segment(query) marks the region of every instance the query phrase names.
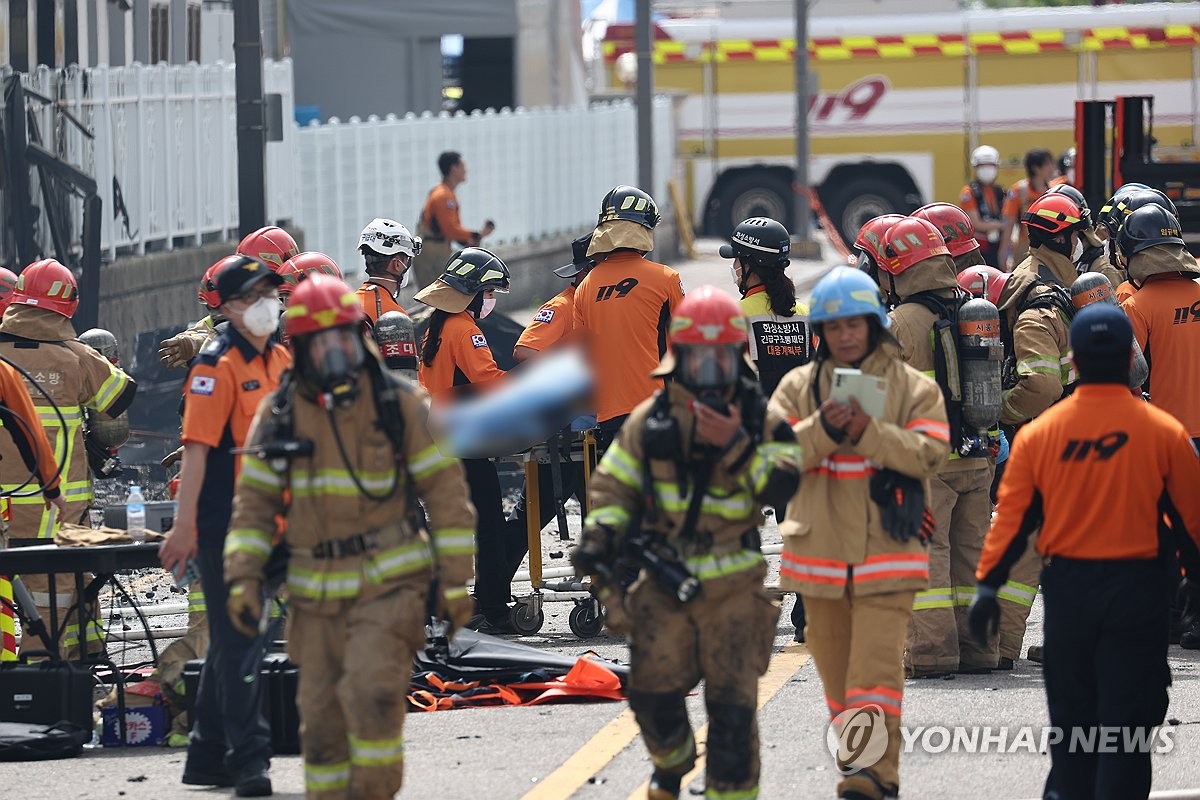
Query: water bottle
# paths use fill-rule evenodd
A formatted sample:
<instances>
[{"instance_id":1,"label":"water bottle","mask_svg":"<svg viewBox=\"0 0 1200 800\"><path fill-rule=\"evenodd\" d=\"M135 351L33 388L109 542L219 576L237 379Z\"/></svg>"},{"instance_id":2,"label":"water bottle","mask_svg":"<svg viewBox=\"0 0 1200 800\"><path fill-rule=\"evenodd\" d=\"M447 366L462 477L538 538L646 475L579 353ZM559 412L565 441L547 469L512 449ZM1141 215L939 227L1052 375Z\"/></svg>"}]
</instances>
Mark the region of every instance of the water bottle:
<instances>
[{"instance_id":1,"label":"water bottle","mask_svg":"<svg viewBox=\"0 0 1200 800\"><path fill-rule=\"evenodd\" d=\"M135 484L131 484L129 493L126 500L127 522L126 528L129 536L135 544L143 544L146 539L146 519L145 500L141 492L141 487Z\"/></svg>"}]
</instances>

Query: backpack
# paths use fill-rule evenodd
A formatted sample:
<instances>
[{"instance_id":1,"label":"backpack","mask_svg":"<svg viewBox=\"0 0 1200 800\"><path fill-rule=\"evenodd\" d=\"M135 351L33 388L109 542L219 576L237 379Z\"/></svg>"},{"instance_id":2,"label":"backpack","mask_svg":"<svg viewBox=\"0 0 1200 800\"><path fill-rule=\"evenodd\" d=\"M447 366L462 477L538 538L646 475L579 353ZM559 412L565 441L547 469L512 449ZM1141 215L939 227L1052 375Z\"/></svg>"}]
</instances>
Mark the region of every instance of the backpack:
<instances>
[{"instance_id":1,"label":"backpack","mask_svg":"<svg viewBox=\"0 0 1200 800\"><path fill-rule=\"evenodd\" d=\"M70 758L82 755L83 745L91 740L91 732L70 722L62 721L52 725L18 722L0 722L0 762L35 761Z\"/></svg>"},{"instance_id":2,"label":"backpack","mask_svg":"<svg viewBox=\"0 0 1200 800\"><path fill-rule=\"evenodd\" d=\"M963 397L961 360L962 354L959 350L966 347L960 343L958 333L958 314L963 301L961 297L947 298L938 296L932 292L922 292L910 296L901 301L900 305L912 303L923 306L936 317L931 329L935 379L943 395L948 419L952 452L960 454L967 439L962 424Z\"/></svg>"}]
</instances>

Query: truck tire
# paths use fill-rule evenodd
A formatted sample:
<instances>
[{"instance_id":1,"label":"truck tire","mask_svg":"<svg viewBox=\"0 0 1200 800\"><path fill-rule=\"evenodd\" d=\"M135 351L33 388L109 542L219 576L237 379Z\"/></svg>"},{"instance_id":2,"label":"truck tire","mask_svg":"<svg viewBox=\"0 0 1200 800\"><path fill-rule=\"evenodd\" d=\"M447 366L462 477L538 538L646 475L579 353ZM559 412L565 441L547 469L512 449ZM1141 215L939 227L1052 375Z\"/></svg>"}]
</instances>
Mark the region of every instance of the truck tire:
<instances>
[{"instance_id":1,"label":"truck tire","mask_svg":"<svg viewBox=\"0 0 1200 800\"><path fill-rule=\"evenodd\" d=\"M746 172L733 178L722 188L717 199L717 207L710 218L712 222L710 233L723 238L729 238L737 224L750 217L761 216L769 217L781 222L790 229L792 225L792 190L787 180L771 172L762 170Z\"/></svg>"},{"instance_id":2,"label":"truck tire","mask_svg":"<svg viewBox=\"0 0 1200 800\"><path fill-rule=\"evenodd\" d=\"M825 204L827 213L838 229L844 242L849 246L854 240L863 224L874 217L890 213L906 214L909 209L902 189L894 184L868 178L857 178L829 193Z\"/></svg>"}]
</instances>

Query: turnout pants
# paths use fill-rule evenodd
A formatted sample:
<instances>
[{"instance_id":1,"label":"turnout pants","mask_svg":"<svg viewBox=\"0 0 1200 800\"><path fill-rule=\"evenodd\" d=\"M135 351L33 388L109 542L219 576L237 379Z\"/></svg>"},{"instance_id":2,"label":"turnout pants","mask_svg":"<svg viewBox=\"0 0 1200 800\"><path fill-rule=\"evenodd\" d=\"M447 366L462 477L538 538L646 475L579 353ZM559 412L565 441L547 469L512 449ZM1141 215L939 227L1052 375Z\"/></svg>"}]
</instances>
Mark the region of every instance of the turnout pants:
<instances>
[{"instance_id":1,"label":"turnout pants","mask_svg":"<svg viewBox=\"0 0 1200 800\"><path fill-rule=\"evenodd\" d=\"M760 762L756 712L758 679L768 666L780 609L761 587L766 564L704 583L702 593L688 604L682 604L644 571L630 588L626 603L633 625L630 635L631 671L628 697L657 773L684 776L696 764L696 745L685 705L685 696L703 679L709 722L706 762L706 797L751 800L757 796Z\"/></svg>"},{"instance_id":2,"label":"turnout pants","mask_svg":"<svg viewBox=\"0 0 1200 800\"><path fill-rule=\"evenodd\" d=\"M1156 741L1150 730L1162 724L1168 705L1167 687L1172 683L1167 658L1169 589L1164 578L1164 566L1156 560L1130 561L1089 561L1052 558L1043 572L1045 611L1045 681L1051 726L1063 729L1063 741L1051 746L1052 765L1043 796L1051 800L1122 800L1147 797L1151 786L1151 749ZM1094 727L1120 729L1113 749L1072 746L1072 728L1079 729L1083 741L1092 733L1098 746L1100 738ZM1127 747L1126 742L1142 737L1151 747Z\"/></svg>"},{"instance_id":3,"label":"turnout pants","mask_svg":"<svg viewBox=\"0 0 1200 800\"><path fill-rule=\"evenodd\" d=\"M301 667L297 701L299 704L307 800L390 800L401 788L403 777L403 726L414 653L425 646L425 601L430 575L422 573L382 586L366 587L356 599L323 602L319 607L294 599L288 639L289 657Z\"/></svg>"},{"instance_id":4,"label":"turnout pants","mask_svg":"<svg viewBox=\"0 0 1200 800\"><path fill-rule=\"evenodd\" d=\"M189 738L187 757L190 767L208 771L219 769L222 763L235 776L268 765L270 757L270 729L262 713L261 680L243 681L242 664L256 643L233 627L227 612L228 591L224 579L223 549L224 537L201 532L197 552L197 561L206 598L210 640L193 708L194 725Z\"/></svg>"},{"instance_id":5,"label":"turnout pants","mask_svg":"<svg viewBox=\"0 0 1200 800\"><path fill-rule=\"evenodd\" d=\"M990 523L991 507L989 493L993 469L982 459L976 459L978 466L974 469L946 472L930 480L930 507L936 523L936 530L929 549L930 589L916 592L908 632L905 659L906 671L915 674L953 672L961 668L990 668L996 665L997 655L994 643L986 650L979 648L970 634L967 624L967 611L974 596L975 579L974 573Z\"/></svg>"},{"instance_id":6,"label":"turnout pants","mask_svg":"<svg viewBox=\"0 0 1200 800\"><path fill-rule=\"evenodd\" d=\"M876 800L899 791L900 722L904 679L902 663L905 635L912 610L914 591L902 591L868 595L855 595L853 585L848 585L842 598L832 599L806 595L804 599L807 616L807 644L823 684L831 719L846 710L874 706L881 710L888 737L886 750L876 763L842 779L837 788L838 792L854 790ZM845 766L839 752L839 770Z\"/></svg>"}]
</instances>

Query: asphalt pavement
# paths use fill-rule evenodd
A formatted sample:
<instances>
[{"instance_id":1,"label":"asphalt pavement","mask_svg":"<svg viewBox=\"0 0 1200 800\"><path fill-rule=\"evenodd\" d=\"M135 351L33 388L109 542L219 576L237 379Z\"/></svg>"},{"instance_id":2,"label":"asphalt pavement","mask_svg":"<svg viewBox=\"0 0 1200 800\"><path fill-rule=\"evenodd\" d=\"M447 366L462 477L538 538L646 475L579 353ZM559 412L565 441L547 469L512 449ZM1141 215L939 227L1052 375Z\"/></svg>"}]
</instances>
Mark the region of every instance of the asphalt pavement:
<instances>
[{"instance_id":1,"label":"asphalt pavement","mask_svg":"<svg viewBox=\"0 0 1200 800\"><path fill-rule=\"evenodd\" d=\"M409 714L406 724L406 783L400 797L436 800L581 800L642 797L651 766L626 703L603 702L517 708L488 708ZM1033 748L1012 747L1021 726L1033 726L1035 740L1048 721L1040 666L1022 659L1013 671L906 683L903 720L915 745L901 760L901 796L926 800L1040 798L1050 756ZM833 798L837 776L825 740L828 719L821 685L805 646L793 644L789 597L784 601L772 664L761 682L759 722L762 756L762 799ZM55 762L0 764L0 784L5 798L60 800L114 798L157 800L229 796L230 791L189 788L179 784L184 752L165 748L91 749L82 758ZM1168 712L1170 752L1154 755L1154 788L1169 797L1200 797L1200 760L1200 654L1171 647L1170 661L1174 679ZM591 652L603 658L628 661L625 641L603 634L585 642L568 630L569 601L546 604L546 624L540 632L517 640L551 653L577 655ZM734 291L727 264L716 257L716 242L700 241L701 257L678 265L688 289L707 283ZM271 768L277 797L298 798L304 795L300 757L276 757ZM952 732L956 726L988 728L989 752L967 752L967 745L941 747L940 728ZM565 544L552 525L542 535L545 567L565 566ZM794 263L792 271L804 297L830 260ZM687 702L699 742L706 732L703 696L697 692ZM1040 597L1031 616L1025 646L1042 642ZM702 794L702 765L686 783L685 797ZM780 543L779 531L770 517L764 519L764 544ZM579 535L578 505L569 504L572 539ZM778 556L773 556L768 581L777 580ZM995 752L1001 740L1016 752ZM527 584L513 586L518 596L530 591Z\"/></svg>"}]
</instances>

